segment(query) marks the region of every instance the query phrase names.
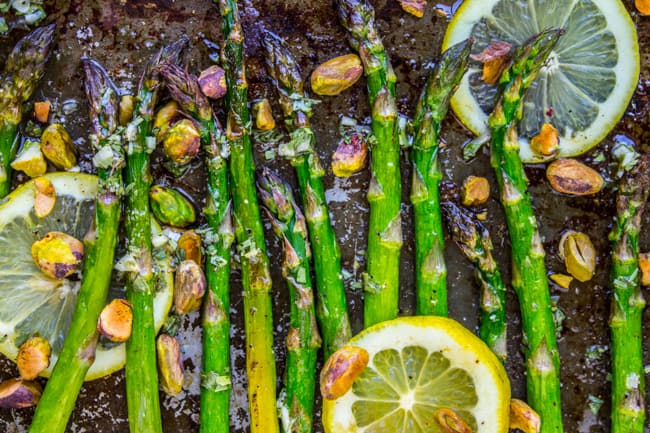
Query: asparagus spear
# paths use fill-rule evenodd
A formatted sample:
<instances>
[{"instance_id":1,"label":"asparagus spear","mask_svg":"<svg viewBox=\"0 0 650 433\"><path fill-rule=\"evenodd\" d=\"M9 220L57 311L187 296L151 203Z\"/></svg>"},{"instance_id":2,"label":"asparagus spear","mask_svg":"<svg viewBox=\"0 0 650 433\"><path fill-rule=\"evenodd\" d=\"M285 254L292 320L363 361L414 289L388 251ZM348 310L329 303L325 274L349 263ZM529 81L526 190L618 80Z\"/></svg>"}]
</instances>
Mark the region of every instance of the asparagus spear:
<instances>
[{"instance_id":1,"label":"asparagus spear","mask_svg":"<svg viewBox=\"0 0 650 433\"><path fill-rule=\"evenodd\" d=\"M451 201L443 201L441 205L447 224L452 236L462 252L475 266L477 280L480 286L481 300L480 337L501 360L505 361L507 356L506 337L507 330L505 297L506 291L501 275L492 254L492 244L489 231L464 208Z\"/></svg>"},{"instance_id":2,"label":"asparagus spear","mask_svg":"<svg viewBox=\"0 0 650 433\"><path fill-rule=\"evenodd\" d=\"M133 330L130 338L126 344L126 386L130 433L162 433L162 427L158 391L158 378L156 366L155 333L153 315L153 304L154 290L152 266L151 223L149 204L149 191L151 183L151 177L149 165L151 153L155 146L155 139L152 135L152 121L154 109L158 99L158 89L161 81L155 66L164 63L176 63L181 52L187 42L187 38L181 38L172 44L161 49L149 62L140 81L133 121L127 127L128 150L126 157L126 184L130 191L126 196L126 227L127 251L137 264L137 268L127 274L126 292L133 309Z\"/></svg>"},{"instance_id":3,"label":"asparagus spear","mask_svg":"<svg viewBox=\"0 0 650 433\"><path fill-rule=\"evenodd\" d=\"M160 67L160 72L164 79L172 97L179 105L184 112L197 121L205 154L208 174L208 195L204 212L209 227L203 237L206 253L206 278L209 286L205 296L203 315L203 358L200 421L200 432L205 433L227 433L229 429L229 406L231 386L230 371L230 328L229 305L230 249L234 236L230 214L230 196L228 180L227 152L221 127L206 97L202 94L196 77L173 64L165 64Z\"/></svg>"},{"instance_id":4,"label":"asparagus spear","mask_svg":"<svg viewBox=\"0 0 650 433\"><path fill-rule=\"evenodd\" d=\"M254 178L254 165L250 135L251 121L247 103L247 84L243 59L243 35L236 0L218 0L223 23L222 28L225 40L222 52L222 65L226 73L227 90L226 101L227 120L226 137L231 151L230 174L236 237L241 261L246 341L246 361L248 380L248 400L251 419L251 433L277 433L279 428L276 413L276 370L273 349L273 323L270 291L272 284Z\"/></svg>"},{"instance_id":5,"label":"asparagus spear","mask_svg":"<svg viewBox=\"0 0 650 433\"><path fill-rule=\"evenodd\" d=\"M104 154L101 160L95 159L99 177L99 186L95 209L94 227L84 238L86 256L84 262L83 278L77 297L77 301L69 331L51 377L48 381L36 411L29 431L33 433L63 433L88 370L94 361L98 335L96 328L99 315L105 305L111 278L121 210L122 182L122 169L125 163L122 145L122 134L118 126L119 96L116 88L105 70L94 60L84 59L82 63L85 73L84 88L89 101L91 122L93 129L91 140L96 155Z\"/></svg>"},{"instance_id":6,"label":"asparagus spear","mask_svg":"<svg viewBox=\"0 0 650 433\"><path fill-rule=\"evenodd\" d=\"M10 165L14 158L19 144L17 130L22 118L22 106L30 98L42 76L54 39L56 24L51 24L36 29L24 36L16 45L10 54L7 60L4 73L1 77L3 82L0 86L0 156L2 160L0 166L0 198L4 197L9 193L11 186L11 169Z\"/></svg>"},{"instance_id":7,"label":"asparagus spear","mask_svg":"<svg viewBox=\"0 0 650 433\"><path fill-rule=\"evenodd\" d=\"M526 355L528 401L540 415L542 420L541 433L563 432L560 395L559 355L557 346L544 258L545 254L541 240L527 187L528 183L519 153L517 125L522 115L521 100L526 90L533 81L562 33L560 30L549 30L541 33L516 50L511 64L504 70L500 80L500 92L495 108L489 118L489 125L491 129L491 162L495 172L510 234L512 249L513 271L512 284L519 298Z\"/></svg>"},{"instance_id":8,"label":"asparagus spear","mask_svg":"<svg viewBox=\"0 0 650 433\"><path fill-rule=\"evenodd\" d=\"M286 342L288 351L286 364L285 387L281 394L279 408L283 431L289 433L307 433L312 431L317 351L321 344L316 322L309 262L309 248L305 218L295 201L289 185L269 169L263 168L258 171L257 182L259 194L277 236L283 240L285 251L283 267L283 275L289 289L291 309L290 314L290 326Z\"/></svg>"},{"instance_id":9,"label":"asparagus spear","mask_svg":"<svg viewBox=\"0 0 650 433\"><path fill-rule=\"evenodd\" d=\"M322 180L324 173L315 148L316 138L310 126L311 108L312 101L306 96L303 88L304 82L295 59L278 36L270 32L265 32L263 42L266 49L266 61L267 69L278 91L280 103L285 116L285 122L292 138L288 144L281 145L280 153L288 157L296 171L303 205L306 211L306 219L312 248L317 288L317 317L324 341L324 357L327 358L350 339L351 331L346 298L341 271L340 249L329 216Z\"/></svg>"},{"instance_id":10,"label":"asparagus spear","mask_svg":"<svg viewBox=\"0 0 650 433\"><path fill-rule=\"evenodd\" d=\"M367 271L364 277L365 303L364 308L364 319L366 327L382 321L396 318L398 311L400 250L402 246L402 238L400 209L401 204L400 149L397 133L397 111L395 97L395 88L396 78L386 51L378 34L374 19L374 9L367 0L337 0L338 13L343 26L350 32L350 45L359 52L366 73L370 105L372 109L372 128L375 141L371 150L372 177L367 196L370 206L370 215L367 254Z\"/></svg>"},{"instance_id":11,"label":"asparagus spear","mask_svg":"<svg viewBox=\"0 0 650 433\"><path fill-rule=\"evenodd\" d=\"M612 433L640 433L644 432L645 412L644 401L645 391L642 349L642 317L645 301L640 289L638 264L639 248L639 235L643 211L650 192L650 154L643 154L630 172L625 175L620 182L616 205L617 213L614 226L610 236L612 243L612 258L611 281L613 290L612 307L609 323L611 329L612 347L612 414L611 419Z\"/></svg>"},{"instance_id":12,"label":"asparagus spear","mask_svg":"<svg viewBox=\"0 0 650 433\"><path fill-rule=\"evenodd\" d=\"M414 164L411 197L414 209L415 227L417 314L447 316L446 266L444 260L444 240L438 187L442 176L438 160L438 138L442 122L447 112L450 98L466 70L472 43L467 40L452 47L444 53L430 74L417 106L413 125L416 132L412 155Z\"/></svg>"}]
</instances>

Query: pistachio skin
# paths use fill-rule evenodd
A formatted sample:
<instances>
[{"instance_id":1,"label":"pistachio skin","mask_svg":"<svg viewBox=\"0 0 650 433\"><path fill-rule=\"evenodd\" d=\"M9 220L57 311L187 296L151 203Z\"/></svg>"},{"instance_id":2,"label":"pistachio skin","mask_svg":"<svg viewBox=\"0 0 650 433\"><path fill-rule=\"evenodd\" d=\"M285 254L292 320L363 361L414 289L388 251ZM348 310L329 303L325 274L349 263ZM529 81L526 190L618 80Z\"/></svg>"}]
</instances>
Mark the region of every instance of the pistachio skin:
<instances>
[{"instance_id":1,"label":"pistachio skin","mask_svg":"<svg viewBox=\"0 0 650 433\"><path fill-rule=\"evenodd\" d=\"M561 256L564 260L566 268L568 273L579 281L584 282L589 281L594 275L596 264L596 251L588 235L581 232L571 231L567 231L562 237L560 241L560 248Z\"/></svg>"},{"instance_id":2,"label":"pistachio skin","mask_svg":"<svg viewBox=\"0 0 650 433\"><path fill-rule=\"evenodd\" d=\"M544 123L541 127L539 134L533 137L530 141L530 146L534 153L547 157L553 157L558 153L560 141L559 133L555 127L548 123Z\"/></svg>"},{"instance_id":3,"label":"pistachio skin","mask_svg":"<svg viewBox=\"0 0 650 433\"><path fill-rule=\"evenodd\" d=\"M195 209L192 203L181 193L171 188L168 188L160 185L156 185L151 188L149 193L151 209L156 218L163 224L181 228L193 223L196 219Z\"/></svg>"},{"instance_id":4,"label":"pistachio skin","mask_svg":"<svg viewBox=\"0 0 650 433\"><path fill-rule=\"evenodd\" d=\"M226 95L227 91L225 72L219 65L213 65L202 71L198 79L199 85L203 94L211 99L219 99Z\"/></svg>"},{"instance_id":5,"label":"pistachio skin","mask_svg":"<svg viewBox=\"0 0 650 433\"><path fill-rule=\"evenodd\" d=\"M465 180L462 187L461 194L462 204L465 206L479 206L484 204L488 201L490 194L490 186L488 181L485 177L472 176L468 176Z\"/></svg>"},{"instance_id":6,"label":"pistachio skin","mask_svg":"<svg viewBox=\"0 0 650 433\"><path fill-rule=\"evenodd\" d=\"M184 372L181 353L180 349L180 345L177 339L167 334L160 334L156 341L157 356L160 384L164 392L171 396L177 396L182 391L182 387L184 380Z\"/></svg>"},{"instance_id":7,"label":"pistachio skin","mask_svg":"<svg viewBox=\"0 0 650 433\"><path fill-rule=\"evenodd\" d=\"M434 411L434 418L440 427L442 433L472 433L472 431L468 424L454 411L449 408L442 408Z\"/></svg>"},{"instance_id":8,"label":"pistachio skin","mask_svg":"<svg viewBox=\"0 0 650 433\"><path fill-rule=\"evenodd\" d=\"M180 237L177 242L177 248L182 251L182 260L193 260L197 265L201 266L203 262L202 243L201 236L193 230L186 230Z\"/></svg>"},{"instance_id":9,"label":"pistachio skin","mask_svg":"<svg viewBox=\"0 0 650 433\"><path fill-rule=\"evenodd\" d=\"M20 375L23 379L28 381L36 379L42 371L44 371L49 365L51 350L49 342L41 337L32 337L22 344L17 355L16 362Z\"/></svg>"},{"instance_id":10,"label":"pistachio skin","mask_svg":"<svg viewBox=\"0 0 650 433\"><path fill-rule=\"evenodd\" d=\"M579 196L590 195L598 193L602 188L604 184L603 178L597 171L574 159L558 159L547 166L546 176L554 190L562 193Z\"/></svg>"},{"instance_id":11,"label":"pistachio skin","mask_svg":"<svg viewBox=\"0 0 650 433\"><path fill-rule=\"evenodd\" d=\"M77 162L77 150L74 145L70 136L62 124L50 124L43 132L41 136L41 150L46 159L50 161L56 168L66 170L73 168Z\"/></svg>"},{"instance_id":12,"label":"pistachio skin","mask_svg":"<svg viewBox=\"0 0 650 433\"><path fill-rule=\"evenodd\" d=\"M0 408L20 409L35 406L38 402L42 394L42 388L38 382L27 381L20 379L10 379L0 383Z\"/></svg>"},{"instance_id":13,"label":"pistachio skin","mask_svg":"<svg viewBox=\"0 0 650 433\"><path fill-rule=\"evenodd\" d=\"M50 214L56 203L56 191L51 181L45 177L39 177L34 179L34 213L39 218L43 218Z\"/></svg>"},{"instance_id":14,"label":"pistachio skin","mask_svg":"<svg viewBox=\"0 0 650 433\"><path fill-rule=\"evenodd\" d=\"M342 139L332 157L332 161L331 165L334 175L338 177L348 177L361 171L366 167L368 158L368 143L364 136L358 133L353 132Z\"/></svg>"},{"instance_id":15,"label":"pistachio skin","mask_svg":"<svg viewBox=\"0 0 650 433\"><path fill-rule=\"evenodd\" d=\"M202 267L192 260L184 260L178 266L175 274L174 291L174 304L176 311L180 314L187 314L200 308L207 285L207 282Z\"/></svg>"},{"instance_id":16,"label":"pistachio skin","mask_svg":"<svg viewBox=\"0 0 650 433\"><path fill-rule=\"evenodd\" d=\"M539 415L527 404L521 400L517 399L512 399L510 405L510 429L514 430L518 429L525 433L539 433L541 426L541 420Z\"/></svg>"},{"instance_id":17,"label":"pistachio skin","mask_svg":"<svg viewBox=\"0 0 650 433\"><path fill-rule=\"evenodd\" d=\"M274 129L276 125L276 123L272 113L272 108L268 100L269 99L264 98L253 105L253 112L255 120L255 125L257 129L264 131L268 131Z\"/></svg>"},{"instance_id":18,"label":"pistachio skin","mask_svg":"<svg viewBox=\"0 0 650 433\"><path fill-rule=\"evenodd\" d=\"M320 65L314 70L311 76L311 87L313 92L319 95L326 96L331 96L339 94L353 85L359 80L363 73L363 68L360 58L355 54L348 54L331 59Z\"/></svg>"},{"instance_id":19,"label":"pistachio skin","mask_svg":"<svg viewBox=\"0 0 650 433\"><path fill-rule=\"evenodd\" d=\"M368 364L369 360L369 354L366 349L360 347L350 346L345 346L332 354L328 359L323 367L320 377L320 388L323 398L330 400L334 400L339 398L346 394L353 384L355 379L360 375Z\"/></svg>"},{"instance_id":20,"label":"pistachio skin","mask_svg":"<svg viewBox=\"0 0 650 433\"><path fill-rule=\"evenodd\" d=\"M42 238L32 244L31 251L33 259L39 268L48 276L55 279L62 279L71 275L78 270L83 259L84 251L84 244L68 234L61 232L49 232Z\"/></svg>"},{"instance_id":21,"label":"pistachio skin","mask_svg":"<svg viewBox=\"0 0 650 433\"><path fill-rule=\"evenodd\" d=\"M113 342L124 342L128 340L132 332L133 314L131 304L124 299L113 299L109 304L104 307L98 319L97 328L98 332L108 339Z\"/></svg>"}]
</instances>

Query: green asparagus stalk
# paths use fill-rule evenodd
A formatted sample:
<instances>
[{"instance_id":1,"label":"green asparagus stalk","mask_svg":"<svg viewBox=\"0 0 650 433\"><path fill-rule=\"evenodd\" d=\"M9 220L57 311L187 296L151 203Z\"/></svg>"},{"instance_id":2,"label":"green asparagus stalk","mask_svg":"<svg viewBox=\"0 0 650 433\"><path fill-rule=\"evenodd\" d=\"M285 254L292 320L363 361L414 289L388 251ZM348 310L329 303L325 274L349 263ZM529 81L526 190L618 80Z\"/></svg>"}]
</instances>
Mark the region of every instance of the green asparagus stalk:
<instances>
[{"instance_id":1,"label":"green asparagus stalk","mask_svg":"<svg viewBox=\"0 0 650 433\"><path fill-rule=\"evenodd\" d=\"M55 36L55 23L35 29L18 42L7 59L0 89L0 156L2 160L0 164L0 198L4 198L9 193L11 186L11 163L14 159L19 142L18 137L18 126L22 119L23 104L30 98L42 76Z\"/></svg>"},{"instance_id":2,"label":"green asparagus stalk","mask_svg":"<svg viewBox=\"0 0 650 433\"><path fill-rule=\"evenodd\" d=\"M633 168L622 179L619 186L616 208L617 214L610 238L612 242L612 258L611 281L613 292L611 315L609 320L612 342L611 352L612 360L612 410L611 423L612 433L640 433L644 432L645 414L644 395L645 397L644 370L642 351L642 317L645 301L640 289L638 261L639 251L639 236L642 216L650 191L650 154L643 154Z\"/></svg>"},{"instance_id":3,"label":"green asparagus stalk","mask_svg":"<svg viewBox=\"0 0 650 433\"><path fill-rule=\"evenodd\" d=\"M219 0L218 4L222 18L222 29L225 41L222 52L222 65L226 73L227 90L226 101L227 120L226 137L231 151L230 174L235 230L241 262L246 340L246 361L248 384L248 399L251 422L251 433L278 433L279 427L276 411L276 377L275 356L273 350L273 331L272 308L270 292L272 284L254 178L254 164L250 136L251 120L248 107L247 83L243 58L243 34L236 0Z\"/></svg>"},{"instance_id":4,"label":"green asparagus stalk","mask_svg":"<svg viewBox=\"0 0 650 433\"><path fill-rule=\"evenodd\" d=\"M501 361L505 361L507 354L506 338L507 334L506 309L506 289L496 262L492 254L493 247L489 231L465 209L450 201L443 201L441 205L444 216L451 234L464 256L474 264L476 272L476 277L480 287L480 297L481 311L479 335Z\"/></svg>"},{"instance_id":5,"label":"green asparagus stalk","mask_svg":"<svg viewBox=\"0 0 650 433\"><path fill-rule=\"evenodd\" d=\"M163 64L159 70L173 99L177 102L184 112L197 122L205 155L208 175L208 194L204 211L208 227L203 237L207 256L205 270L208 287L205 296L203 314L203 357L200 418L200 432L205 433L227 433L229 429L229 406L231 390L230 363L230 326L229 305L230 250L234 236L230 214L230 196L228 178L227 152L221 127L206 97L202 94L196 77L173 64Z\"/></svg>"},{"instance_id":6,"label":"green asparagus stalk","mask_svg":"<svg viewBox=\"0 0 650 433\"><path fill-rule=\"evenodd\" d=\"M99 186L95 209L94 226L84 239L86 255L84 262L83 277L69 331L51 377L48 381L36 411L29 431L33 433L63 433L88 370L93 363L98 339L97 320L106 303L111 277L121 211L122 181L122 169L125 163L122 145L122 134L118 126L119 96L115 86L106 72L97 62L85 58L82 63L85 73L84 88L89 101L91 122L93 129L91 140L96 155L103 154L107 156L95 160L99 178Z\"/></svg>"},{"instance_id":7,"label":"green asparagus stalk","mask_svg":"<svg viewBox=\"0 0 650 433\"><path fill-rule=\"evenodd\" d=\"M370 105L372 109L372 129L375 140L371 150L372 177L367 195L370 207L370 215L367 254L367 271L364 277L365 302L364 309L364 319L366 327L379 322L395 318L398 314L400 253L403 242L401 224L401 195L400 148L397 133L397 111L395 97L395 88L396 78L375 24L373 6L366 0L337 0L338 13L343 26L348 30L352 47L359 52L366 74Z\"/></svg>"},{"instance_id":8,"label":"green asparagus stalk","mask_svg":"<svg viewBox=\"0 0 650 433\"><path fill-rule=\"evenodd\" d=\"M558 30L549 30L541 33L516 50L512 62L504 71L500 80L500 92L495 108L489 118L489 125L491 129L491 161L499 187L501 201L504 208L511 239L513 270L512 284L518 296L520 305L526 357L528 402L540 415L542 422L541 433L558 433L563 431L560 392L559 358L544 259L545 255L527 187L528 183L519 154L519 146L516 127L522 115L521 100L526 90L532 83L562 33Z\"/></svg>"},{"instance_id":9,"label":"green asparagus stalk","mask_svg":"<svg viewBox=\"0 0 650 433\"><path fill-rule=\"evenodd\" d=\"M447 112L450 99L467 68L472 42L467 40L452 47L444 53L430 74L417 106L413 125L416 132L412 153L414 167L411 194L411 200L413 204L415 228L417 314L447 316L446 266L444 260L444 240L440 207L439 184L442 178L442 174L438 160L439 147L438 139L442 122Z\"/></svg>"},{"instance_id":10,"label":"green asparagus stalk","mask_svg":"<svg viewBox=\"0 0 650 433\"><path fill-rule=\"evenodd\" d=\"M289 288L290 302L290 326L286 342L288 351L286 364L285 387L281 394L279 405L279 412L283 431L289 433L310 433L313 428L313 409L314 405L317 351L321 344L321 339L317 328L309 263L310 259L307 229L305 218L295 201L289 185L277 175L267 168L258 169L257 183L260 198L264 204L275 233L284 243L285 253L283 265L283 275Z\"/></svg>"},{"instance_id":11,"label":"green asparagus stalk","mask_svg":"<svg viewBox=\"0 0 650 433\"><path fill-rule=\"evenodd\" d=\"M306 96L303 88L304 82L297 62L279 37L270 32L265 32L263 42L266 49L266 61L267 69L279 94L280 104L284 112L287 129L291 132L291 141L280 146L280 154L287 156L291 164L295 167L310 238L315 271L317 294L317 318L323 336L324 356L326 358L352 338L344 285L341 273L340 249L329 216L322 180L324 174L316 148L316 137L310 126L311 108L313 101Z\"/></svg>"},{"instance_id":12,"label":"green asparagus stalk","mask_svg":"<svg viewBox=\"0 0 650 433\"><path fill-rule=\"evenodd\" d=\"M167 62L176 63L181 52L188 40L183 38L163 48L150 60L140 81L133 119L127 128L126 136L128 143L125 179L129 192L126 196L126 225L127 251L137 264L139 268L127 274L126 292L133 309L133 330L130 338L126 344L126 386L130 431L134 433L162 433L162 428L158 390L158 376L156 366L155 334L153 312L154 282L152 268L151 221L149 205L149 191L151 183L150 164L150 155L155 146L155 139L152 134L152 120L161 82L156 66Z\"/></svg>"}]
</instances>

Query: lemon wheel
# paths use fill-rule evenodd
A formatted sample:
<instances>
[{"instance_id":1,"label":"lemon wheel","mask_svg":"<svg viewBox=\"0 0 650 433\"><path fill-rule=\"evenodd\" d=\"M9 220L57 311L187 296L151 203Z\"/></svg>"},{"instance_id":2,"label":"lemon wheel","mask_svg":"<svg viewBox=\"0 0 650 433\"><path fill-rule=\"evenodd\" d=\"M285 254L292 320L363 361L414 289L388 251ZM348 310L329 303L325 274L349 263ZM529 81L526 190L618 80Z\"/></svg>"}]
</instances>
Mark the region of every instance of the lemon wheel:
<instances>
[{"instance_id":1,"label":"lemon wheel","mask_svg":"<svg viewBox=\"0 0 650 433\"><path fill-rule=\"evenodd\" d=\"M57 359L71 321L80 282L78 276L57 280L48 277L34 263L31 253L31 244L53 230L63 232L82 240L89 229L94 217L94 201L97 190L97 177L88 174L52 173L45 176L52 182L57 195L56 203L51 213L42 219L34 215L34 182L30 181L20 186L5 199L0 208L0 327L2 338L0 342L0 351L15 362L19 346L30 337L38 335L48 340L52 348L50 367L41 374L48 378ZM171 307L172 300L173 280L170 268L171 258L167 253L156 255L156 294L154 302L154 316L157 330L162 326ZM125 344L116 344L100 338L95 360L86 376L86 380L98 379L122 368L125 362ZM125 297L122 279L118 272L114 272L109 298ZM152 220L152 232L160 233L160 227ZM119 246L116 257L120 257Z\"/></svg>"},{"instance_id":2,"label":"lemon wheel","mask_svg":"<svg viewBox=\"0 0 650 433\"><path fill-rule=\"evenodd\" d=\"M453 410L477 433L503 433L508 431L509 421L510 387L508 378L503 366L485 344L463 326L451 319L430 316L400 318L380 323L365 330L350 340L348 345L365 348L369 354L369 363L346 394L335 400L325 400L323 407L323 425L327 433L436 433L441 431L435 420L434 412L445 408Z\"/></svg>"},{"instance_id":3,"label":"lemon wheel","mask_svg":"<svg viewBox=\"0 0 650 433\"><path fill-rule=\"evenodd\" d=\"M469 37L475 38L473 53L480 53L492 42L505 41L518 46L544 29L561 28L566 31L524 99L524 116L520 125L521 158L525 163L539 162L547 158L532 151L528 140L538 134L543 123L550 123L560 132L560 147L557 157L575 156L585 152L600 142L613 128L622 116L635 90L640 68L639 50L635 26L620 0L465 0L455 14L447 30L443 43L443 50ZM482 64L473 62L451 102L452 109L464 124L477 135L488 134L487 119L495 103L496 86L491 86L482 81Z\"/></svg>"}]
</instances>

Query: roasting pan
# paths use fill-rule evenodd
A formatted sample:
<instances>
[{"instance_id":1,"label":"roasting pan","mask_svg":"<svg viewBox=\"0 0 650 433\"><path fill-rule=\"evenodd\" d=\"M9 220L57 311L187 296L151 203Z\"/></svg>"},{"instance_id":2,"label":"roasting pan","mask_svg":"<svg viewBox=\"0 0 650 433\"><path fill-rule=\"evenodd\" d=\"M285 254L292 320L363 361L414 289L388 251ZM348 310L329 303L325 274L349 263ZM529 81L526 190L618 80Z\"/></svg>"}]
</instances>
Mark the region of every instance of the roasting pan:
<instances>
[{"instance_id":1,"label":"roasting pan","mask_svg":"<svg viewBox=\"0 0 650 433\"><path fill-rule=\"evenodd\" d=\"M58 22L58 44L41 85L32 99L53 101L54 110L67 106L65 125L82 150L80 164L83 171L91 171L87 136L89 129L87 104L82 92L81 55L95 58L109 70L117 84L127 91L135 88L146 60L159 46L185 34L191 39L191 48L185 53L185 62L194 73L210 65L205 39L221 42L220 17L210 0L55 0L47 2L48 19ZM596 347L606 349L609 341L609 248L607 238L614 216L613 182L595 197L566 197L553 192L545 178L543 165L528 166L533 201L546 248L548 273L565 271L556 248L562 231L570 228L588 233L599 253L595 279L585 283L574 282L567 291L551 284L552 295L565 316L559 336L565 432L609 432L609 351L597 360L587 355ZM276 94L265 74L259 31L266 27L285 38L306 76L321 62L351 51L330 0L246 0L240 3L245 36L250 100L266 97L275 102ZM368 212L365 191L370 177L367 171L346 179L336 179L328 166L337 143L340 115L352 116L362 121L370 116L363 80L337 97L323 97L312 118L320 155L327 170L324 180L335 229L340 241L354 331L362 327L362 292L359 285L364 264ZM397 75L398 109L411 115L429 67L437 58L448 19L433 10L452 11L456 5L450 0L430 4L422 20L403 12L396 0L374 0L380 30ZM124 374L120 372L84 385L69 423L69 432L128 433ZM640 39L641 76L636 93L623 120L597 149L582 159L605 173L608 162L594 157L599 153L607 154L617 134L633 140L641 150L650 152L650 18L633 14ZM188 380L180 397L161 397L165 432L199 432L199 378L201 335L197 312L185 318L181 340ZM502 210L494 193L486 207L497 258L508 287L509 357L506 364L515 397L525 398L525 383L518 304L510 286L509 243ZM470 264L460 254L454 243L446 242L450 315L470 329L477 329L479 295ZM233 385L231 423L233 433L247 432L248 422L245 386L243 315L239 271L232 271L232 325ZM472 136L451 114L443 124L444 147L441 160L446 179L459 184L470 174L487 177L496 191L487 153L482 152L470 163L462 160L460 149ZM401 268L401 315L414 314L414 251L411 208L408 199L411 171L407 152L402 153L404 244ZM274 236L266 235L274 281L274 314L278 371L283 372L288 315L288 293L280 275L281 249ZM155 180L182 188L200 205L204 191L201 162L186 175L176 180L162 170L159 156L153 162ZM0 410L0 432L27 432L34 409ZM255 143L258 164L267 164L293 181L293 169L281 159L265 160L265 144ZM650 364L650 307L644 314L644 364ZM4 63L8 52L22 32L18 30L0 41L0 63ZM15 365L0 356L1 380L17 376ZM650 250L650 236L642 234L642 251ZM598 411L593 404L599 399L605 401ZM275 105L276 120L281 120L280 109ZM626 6L633 12L633 1L625 0ZM650 218L646 215L644 228L650 228ZM223 120L222 103L216 104ZM323 431L318 420L315 432Z\"/></svg>"}]
</instances>

